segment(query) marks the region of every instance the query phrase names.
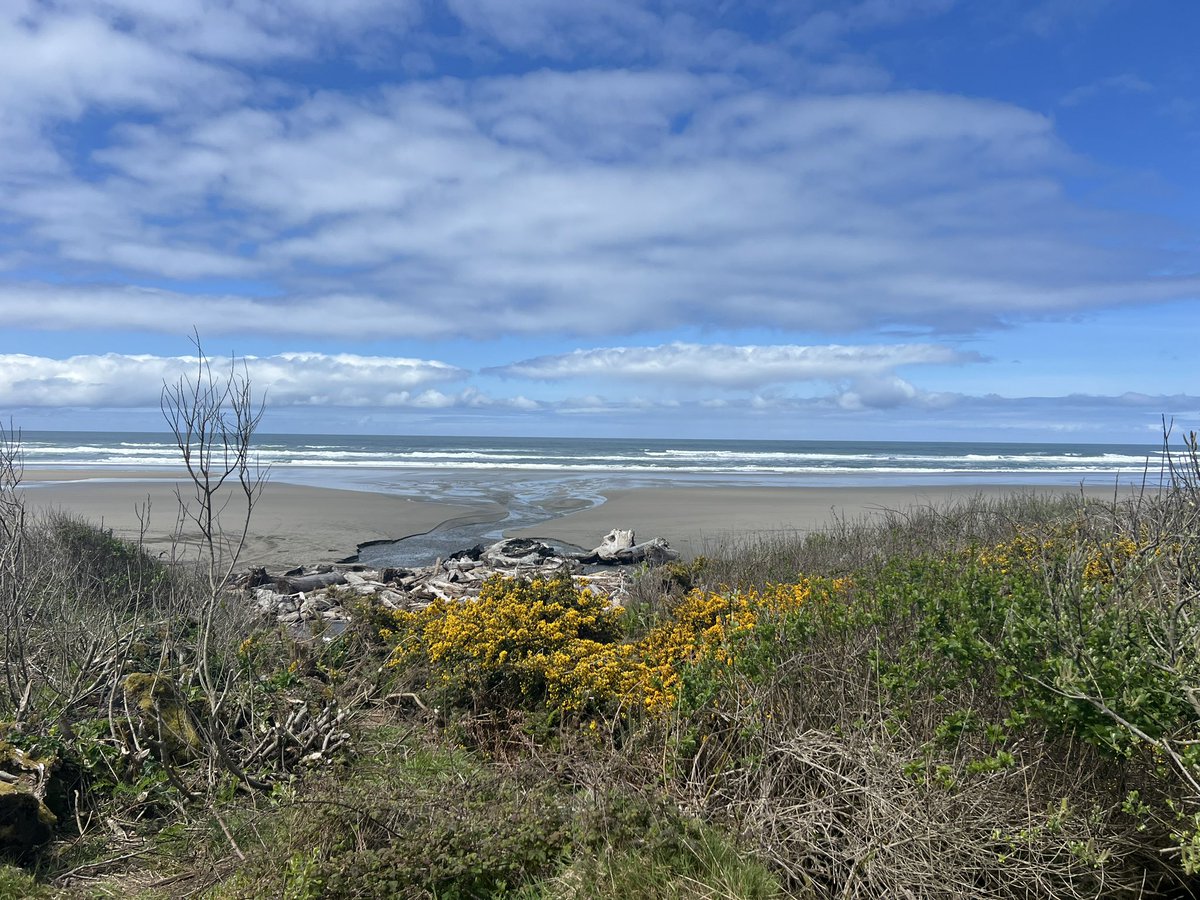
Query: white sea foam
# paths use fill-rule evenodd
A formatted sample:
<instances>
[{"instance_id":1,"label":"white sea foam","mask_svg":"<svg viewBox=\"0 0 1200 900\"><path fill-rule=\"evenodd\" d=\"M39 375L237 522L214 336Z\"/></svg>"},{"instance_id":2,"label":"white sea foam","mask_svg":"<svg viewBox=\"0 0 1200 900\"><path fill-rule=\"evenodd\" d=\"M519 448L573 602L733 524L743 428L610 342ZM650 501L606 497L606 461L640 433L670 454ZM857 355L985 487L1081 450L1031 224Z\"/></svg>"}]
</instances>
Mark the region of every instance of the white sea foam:
<instances>
[{"instance_id":1,"label":"white sea foam","mask_svg":"<svg viewBox=\"0 0 1200 900\"><path fill-rule=\"evenodd\" d=\"M804 480L883 477L891 480L966 477L1056 478L1062 481L1081 476L1157 471L1162 455L1154 450L1121 446L953 444L787 442L743 443L728 441L670 443L666 441L459 439L357 437L337 438L264 435L255 450L259 463L281 470L326 470L452 473L555 473L641 477L704 476L735 481L749 477ZM85 436L65 434L32 436L23 443L26 464L35 467L179 467L180 461L176 445L161 436L89 433Z\"/></svg>"}]
</instances>

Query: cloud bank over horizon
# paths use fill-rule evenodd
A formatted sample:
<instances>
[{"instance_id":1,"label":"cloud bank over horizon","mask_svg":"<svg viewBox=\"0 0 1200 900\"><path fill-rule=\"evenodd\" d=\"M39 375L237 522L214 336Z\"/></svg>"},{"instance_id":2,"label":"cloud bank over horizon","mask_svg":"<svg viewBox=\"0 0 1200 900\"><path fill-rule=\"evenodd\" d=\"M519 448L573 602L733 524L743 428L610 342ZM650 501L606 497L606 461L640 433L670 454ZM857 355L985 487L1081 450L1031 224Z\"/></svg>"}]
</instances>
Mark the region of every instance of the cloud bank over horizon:
<instances>
[{"instance_id":1,"label":"cloud bank over horizon","mask_svg":"<svg viewBox=\"0 0 1200 900\"><path fill-rule=\"evenodd\" d=\"M1164 409L1186 420L1200 419L1200 395L1126 393L1118 395L1072 394L1064 397L983 395L923 391L893 372L900 365L974 362L973 356L934 346L854 347L717 347L716 359L708 357L711 347L677 344L667 348L607 348L517 364L505 377L553 380L594 377L596 368L607 369L606 384L671 382L689 389L672 395L571 394L550 399L484 393L470 385L452 389L474 373L440 361L287 351L274 356L207 360L218 380L232 373L249 379L256 396L267 403L267 431L322 433L370 425L382 433L405 432L403 421L379 415L433 415L421 424L438 423L440 414L461 414L491 423L493 432L523 432L521 417L537 423L550 414L565 423L548 434L603 436L605 423L615 422L648 436L677 434L690 423L717 415L737 428L754 427L762 438L791 436L796 417L833 423L820 437L837 435L837 426L855 422L941 423L948 428L965 415L982 427L1007 429L1022 419L1040 423L1066 410L1048 430L1060 439L1086 439L1093 431L1084 422L1103 418L1115 409L1140 425L1130 440L1156 444L1162 436ZM198 377L199 357L110 354L77 356L59 360L22 354L0 354L0 406L23 413L38 428L55 428L55 416L64 409L97 412L91 428L100 428L110 413L127 413L133 430L161 430L160 402L164 388ZM661 351L664 365L657 371L653 361Z\"/></svg>"}]
</instances>

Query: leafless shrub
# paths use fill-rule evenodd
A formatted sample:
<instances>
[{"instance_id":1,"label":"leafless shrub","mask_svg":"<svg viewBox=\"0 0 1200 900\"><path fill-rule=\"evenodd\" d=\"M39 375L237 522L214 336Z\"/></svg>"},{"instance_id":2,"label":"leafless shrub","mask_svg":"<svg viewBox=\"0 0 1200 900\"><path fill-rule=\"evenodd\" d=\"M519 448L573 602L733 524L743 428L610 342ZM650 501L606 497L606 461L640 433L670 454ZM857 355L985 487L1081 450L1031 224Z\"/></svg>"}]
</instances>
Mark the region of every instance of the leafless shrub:
<instances>
[{"instance_id":1,"label":"leafless shrub","mask_svg":"<svg viewBox=\"0 0 1200 900\"><path fill-rule=\"evenodd\" d=\"M0 423L0 625L3 629L4 657L4 678L9 709L19 718L29 701L32 683L25 643L25 629L22 622L23 607L21 586L26 517L25 505L20 489L23 467L19 432Z\"/></svg>"},{"instance_id":2,"label":"leafless shrub","mask_svg":"<svg viewBox=\"0 0 1200 900\"><path fill-rule=\"evenodd\" d=\"M6 550L19 538L25 515L23 500L18 490L23 474L23 457L21 452L20 433L10 425L6 427L0 421L0 538L4 543Z\"/></svg>"},{"instance_id":3,"label":"leafless shrub","mask_svg":"<svg viewBox=\"0 0 1200 900\"><path fill-rule=\"evenodd\" d=\"M246 367L232 357L226 375L215 374L197 336L192 337L197 353L195 374L163 386L161 407L165 420L174 437L190 481L191 495L178 491L179 516L184 523L195 528L199 536L198 552L213 596L221 590L236 566L249 531L253 510L265 485L268 472L259 466L252 453L252 439L265 410L265 401L255 399Z\"/></svg>"},{"instance_id":4,"label":"leafless shrub","mask_svg":"<svg viewBox=\"0 0 1200 900\"><path fill-rule=\"evenodd\" d=\"M193 804L215 816L215 798L233 778L243 787L264 786L272 775L329 758L346 740L346 715L336 697L311 687L305 669L287 670L298 644L289 636L279 633L224 587L246 537L251 514L267 475L253 463L251 439L262 414L243 368L232 362L227 377L215 373L198 345L196 373L164 388L162 403L188 471L190 490L180 493L180 516L198 541L195 554L165 562L97 527L55 510L25 515L19 433L0 427L0 718L12 739L64 748L77 766L114 783L136 781L144 772L165 771L178 793L172 803ZM182 755L162 752L165 715L180 715L199 745ZM110 804L114 798L90 797L81 782L69 815L81 830L92 828L91 803ZM130 695L131 675L172 689L140 698ZM282 673L281 689L265 690L259 675ZM146 804L164 802L156 789Z\"/></svg>"}]
</instances>

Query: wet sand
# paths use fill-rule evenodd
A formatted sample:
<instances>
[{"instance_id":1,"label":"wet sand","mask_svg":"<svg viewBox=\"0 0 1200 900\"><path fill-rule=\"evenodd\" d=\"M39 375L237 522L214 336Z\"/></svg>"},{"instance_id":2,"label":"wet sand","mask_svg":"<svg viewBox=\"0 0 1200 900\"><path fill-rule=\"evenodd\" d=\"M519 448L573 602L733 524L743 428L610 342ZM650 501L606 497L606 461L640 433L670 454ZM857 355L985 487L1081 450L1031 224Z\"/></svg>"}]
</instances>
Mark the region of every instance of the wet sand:
<instances>
[{"instance_id":1,"label":"wet sand","mask_svg":"<svg viewBox=\"0 0 1200 900\"><path fill-rule=\"evenodd\" d=\"M297 565L333 562L353 555L359 545L373 541L392 540L429 531L443 524L491 521L502 517L505 509L497 504L444 503L373 492L324 488L269 481L253 513L249 537L239 566L264 565L276 571ZM182 553L182 544L195 539L196 527L177 528L177 484L188 498L191 486L169 472L26 470L23 480L27 507L31 510L65 510L113 531L117 536L136 541L139 536L154 555ZM239 498L234 497L226 511L227 531L240 530ZM149 501L148 527L143 530L139 515Z\"/></svg>"}]
</instances>

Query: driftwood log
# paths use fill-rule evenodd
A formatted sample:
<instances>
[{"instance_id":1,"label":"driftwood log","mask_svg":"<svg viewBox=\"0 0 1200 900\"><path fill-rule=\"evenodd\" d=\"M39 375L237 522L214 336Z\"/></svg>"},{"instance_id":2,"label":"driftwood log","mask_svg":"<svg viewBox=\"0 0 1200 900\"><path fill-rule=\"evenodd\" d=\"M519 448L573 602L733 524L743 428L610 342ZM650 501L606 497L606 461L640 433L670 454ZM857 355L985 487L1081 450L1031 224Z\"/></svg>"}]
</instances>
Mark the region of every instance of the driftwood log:
<instances>
[{"instance_id":1,"label":"driftwood log","mask_svg":"<svg viewBox=\"0 0 1200 900\"><path fill-rule=\"evenodd\" d=\"M601 544L590 553L575 557L579 562L586 565L604 564L617 565L627 565L645 562L656 565L678 558L678 553L671 549L668 542L660 537L639 544L635 543L634 530L614 529L605 536Z\"/></svg>"}]
</instances>

